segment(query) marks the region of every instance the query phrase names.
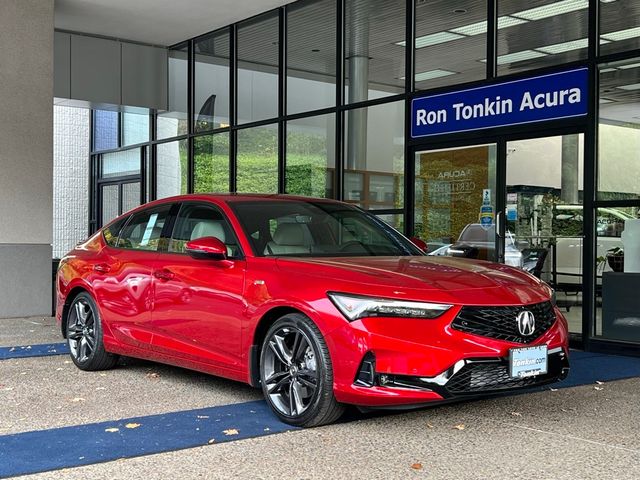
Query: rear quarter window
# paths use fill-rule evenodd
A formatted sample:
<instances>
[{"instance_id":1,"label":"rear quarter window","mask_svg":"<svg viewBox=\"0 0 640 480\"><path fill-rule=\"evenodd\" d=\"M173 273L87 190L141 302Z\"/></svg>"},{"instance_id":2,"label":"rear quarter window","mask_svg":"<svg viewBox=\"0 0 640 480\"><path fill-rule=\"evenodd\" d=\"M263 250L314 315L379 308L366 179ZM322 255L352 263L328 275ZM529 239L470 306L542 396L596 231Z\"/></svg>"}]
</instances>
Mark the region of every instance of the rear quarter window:
<instances>
[{"instance_id":1,"label":"rear quarter window","mask_svg":"<svg viewBox=\"0 0 640 480\"><path fill-rule=\"evenodd\" d=\"M114 247L117 245L119 234L129 217L127 216L115 222L108 226L103 229L103 236L107 245Z\"/></svg>"}]
</instances>

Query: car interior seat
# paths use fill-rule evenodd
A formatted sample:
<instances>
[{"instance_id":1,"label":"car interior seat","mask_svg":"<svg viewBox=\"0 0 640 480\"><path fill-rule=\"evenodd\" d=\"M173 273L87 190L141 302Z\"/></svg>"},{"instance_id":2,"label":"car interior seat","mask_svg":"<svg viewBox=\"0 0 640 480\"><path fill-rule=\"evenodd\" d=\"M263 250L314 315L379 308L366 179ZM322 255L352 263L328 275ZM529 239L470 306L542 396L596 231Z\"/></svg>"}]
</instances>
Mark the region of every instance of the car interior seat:
<instances>
[{"instance_id":1,"label":"car interior seat","mask_svg":"<svg viewBox=\"0 0 640 480\"><path fill-rule=\"evenodd\" d=\"M311 250L309 245L305 244L305 234L303 225L296 223L283 223L278 225L273 235L273 240L267 243L264 253L268 255L292 254L305 253L310 253Z\"/></svg>"}]
</instances>

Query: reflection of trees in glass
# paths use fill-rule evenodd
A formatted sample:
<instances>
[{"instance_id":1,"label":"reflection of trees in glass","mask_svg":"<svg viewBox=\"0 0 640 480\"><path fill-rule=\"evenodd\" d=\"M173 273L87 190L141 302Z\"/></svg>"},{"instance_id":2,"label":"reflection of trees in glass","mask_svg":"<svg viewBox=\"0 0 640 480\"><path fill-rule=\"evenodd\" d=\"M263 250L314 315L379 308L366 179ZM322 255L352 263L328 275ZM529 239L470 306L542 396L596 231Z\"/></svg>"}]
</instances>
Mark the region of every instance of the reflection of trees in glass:
<instances>
[{"instance_id":1,"label":"reflection of trees in glass","mask_svg":"<svg viewBox=\"0 0 640 480\"><path fill-rule=\"evenodd\" d=\"M276 193L278 188L278 148L277 129L270 127L258 127L238 131L237 178L237 191L251 193Z\"/></svg>"},{"instance_id":2,"label":"reflection of trees in glass","mask_svg":"<svg viewBox=\"0 0 640 480\"><path fill-rule=\"evenodd\" d=\"M286 193L315 197L324 197L331 194L331 191L327 192L329 186L327 180L327 168L328 158L326 134L324 130L315 133L311 133L289 130L287 136Z\"/></svg>"},{"instance_id":3,"label":"reflection of trees in glass","mask_svg":"<svg viewBox=\"0 0 640 480\"><path fill-rule=\"evenodd\" d=\"M212 135L194 138L194 190L196 193L219 192L229 192L229 137L227 133Z\"/></svg>"}]
</instances>

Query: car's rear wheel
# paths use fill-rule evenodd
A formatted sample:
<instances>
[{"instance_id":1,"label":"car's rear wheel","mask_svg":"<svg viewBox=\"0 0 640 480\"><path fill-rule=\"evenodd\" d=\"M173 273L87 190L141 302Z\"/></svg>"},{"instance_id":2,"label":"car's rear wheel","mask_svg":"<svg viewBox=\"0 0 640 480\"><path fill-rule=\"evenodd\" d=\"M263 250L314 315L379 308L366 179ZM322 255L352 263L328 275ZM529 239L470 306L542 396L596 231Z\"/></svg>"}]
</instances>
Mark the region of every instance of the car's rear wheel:
<instances>
[{"instance_id":1,"label":"car's rear wheel","mask_svg":"<svg viewBox=\"0 0 640 480\"><path fill-rule=\"evenodd\" d=\"M288 314L277 320L267 332L261 350L260 367L261 383L264 395L273 412L283 421L295 426L310 427L331 423L339 418L344 410L344 406L336 401L333 391L333 374L331 360L327 346L321 333L313 322L302 314Z\"/></svg>"},{"instance_id":2,"label":"car's rear wheel","mask_svg":"<svg viewBox=\"0 0 640 480\"><path fill-rule=\"evenodd\" d=\"M76 366L83 370L91 371L108 369L114 367L118 360L118 356L105 351L103 341L101 322L97 307L92 297L87 292L82 292L75 297L69 309L66 322L66 335L71 357Z\"/></svg>"}]
</instances>

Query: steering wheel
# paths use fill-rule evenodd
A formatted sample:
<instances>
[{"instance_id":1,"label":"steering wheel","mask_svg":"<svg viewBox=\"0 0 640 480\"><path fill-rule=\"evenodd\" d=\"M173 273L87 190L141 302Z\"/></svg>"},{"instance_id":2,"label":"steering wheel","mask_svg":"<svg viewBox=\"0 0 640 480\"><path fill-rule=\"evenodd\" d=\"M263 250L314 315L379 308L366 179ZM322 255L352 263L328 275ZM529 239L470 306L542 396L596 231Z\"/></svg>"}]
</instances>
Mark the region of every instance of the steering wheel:
<instances>
[{"instance_id":1,"label":"steering wheel","mask_svg":"<svg viewBox=\"0 0 640 480\"><path fill-rule=\"evenodd\" d=\"M361 242L356 240L350 240L352 241L348 241L341 246L339 250L341 252L345 252L354 247L358 247L358 251L363 250L367 251L366 250Z\"/></svg>"}]
</instances>

